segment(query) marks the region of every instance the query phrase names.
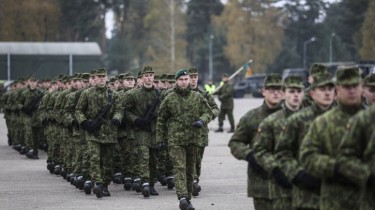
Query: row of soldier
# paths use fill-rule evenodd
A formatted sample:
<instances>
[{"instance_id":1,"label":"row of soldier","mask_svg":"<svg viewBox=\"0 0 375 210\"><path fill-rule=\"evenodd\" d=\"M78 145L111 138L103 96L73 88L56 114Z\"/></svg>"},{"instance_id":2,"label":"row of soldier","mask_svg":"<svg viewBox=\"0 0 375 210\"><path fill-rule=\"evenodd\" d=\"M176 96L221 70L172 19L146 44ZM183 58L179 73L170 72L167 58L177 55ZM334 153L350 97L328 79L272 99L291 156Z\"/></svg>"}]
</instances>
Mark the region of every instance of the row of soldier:
<instances>
[{"instance_id":1,"label":"row of soldier","mask_svg":"<svg viewBox=\"0 0 375 210\"><path fill-rule=\"evenodd\" d=\"M145 66L136 79L131 73L121 74L107 82L107 73L105 69L96 69L89 73L77 74L71 77L62 75L54 80L39 82L33 77L14 82L11 89L2 98L3 105L8 132L8 143L16 150L32 159L38 159L38 147L48 150L47 169L53 174L61 175L68 181L87 194L94 193L97 197L110 196L108 185L112 182L124 184L124 190L134 190L146 197L158 195L153 185L158 181L169 189L176 188L180 209L194 209L190 201L193 196L198 196L201 189L199 179L204 149L208 144L208 131L207 124L218 115L219 110L211 94L198 88L198 71L194 68L180 70L174 75L162 75L158 78L150 66Z\"/></svg>"},{"instance_id":2,"label":"row of soldier","mask_svg":"<svg viewBox=\"0 0 375 210\"><path fill-rule=\"evenodd\" d=\"M360 69L355 67L338 68L333 79L324 65L314 64L310 70L310 76L309 81L311 85L304 96L303 82L299 76L289 76L283 80L280 75L272 74L266 77L262 93L265 97L263 105L248 112L242 117L235 131L228 144L234 157L248 162L248 196L253 198L255 210L288 210L292 209L301 210L332 210L357 209L366 210L375 209L374 197L375 193L375 131L374 123L375 115L375 75L369 75L362 80Z\"/></svg>"}]
</instances>

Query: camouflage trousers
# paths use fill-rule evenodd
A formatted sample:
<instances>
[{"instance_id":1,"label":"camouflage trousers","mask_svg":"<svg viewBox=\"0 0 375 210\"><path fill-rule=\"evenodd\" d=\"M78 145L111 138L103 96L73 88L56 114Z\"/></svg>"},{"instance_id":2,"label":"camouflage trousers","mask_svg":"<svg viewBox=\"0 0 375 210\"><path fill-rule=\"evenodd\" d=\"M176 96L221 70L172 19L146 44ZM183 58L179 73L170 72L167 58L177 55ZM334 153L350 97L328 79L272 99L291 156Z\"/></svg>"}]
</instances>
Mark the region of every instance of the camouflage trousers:
<instances>
[{"instance_id":1,"label":"camouflage trousers","mask_svg":"<svg viewBox=\"0 0 375 210\"><path fill-rule=\"evenodd\" d=\"M235 122L234 124L233 109L220 109L220 112L218 118L220 128L221 127L223 126L223 122L224 122L226 114L228 117L228 121L229 119L230 126L234 128Z\"/></svg>"},{"instance_id":2,"label":"camouflage trousers","mask_svg":"<svg viewBox=\"0 0 375 210\"><path fill-rule=\"evenodd\" d=\"M37 130L36 128L31 126L31 117L25 117L24 120L24 143L27 150L32 149L35 151L39 150L38 149L38 142L36 138L37 138L36 134Z\"/></svg>"},{"instance_id":3,"label":"camouflage trousers","mask_svg":"<svg viewBox=\"0 0 375 210\"><path fill-rule=\"evenodd\" d=\"M50 153L52 161L54 161L55 164L61 164L62 161L60 157L60 141L61 135L60 130L60 126L55 123L50 123L51 128L50 129L50 142L49 149L47 150L51 151Z\"/></svg>"},{"instance_id":4,"label":"camouflage trousers","mask_svg":"<svg viewBox=\"0 0 375 210\"><path fill-rule=\"evenodd\" d=\"M273 205L271 204L273 204L272 200L265 198L253 198L253 201L255 210L271 210L273 209Z\"/></svg>"},{"instance_id":5,"label":"camouflage trousers","mask_svg":"<svg viewBox=\"0 0 375 210\"><path fill-rule=\"evenodd\" d=\"M197 147L192 145L186 146L169 146L169 154L173 164L173 167L175 182L176 191L178 199L185 197L190 200L192 196L192 191L193 187L192 186L194 178L196 166L195 167L196 161L196 153Z\"/></svg>"},{"instance_id":6,"label":"camouflage trousers","mask_svg":"<svg viewBox=\"0 0 375 210\"><path fill-rule=\"evenodd\" d=\"M88 146L90 158L90 174L91 178L94 183L101 183L105 185L109 185L111 181L113 173L113 156L115 144L103 144L93 141L88 141Z\"/></svg>"},{"instance_id":7,"label":"camouflage trousers","mask_svg":"<svg viewBox=\"0 0 375 210\"><path fill-rule=\"evenodd\" d=\"M134 148L134 139L128 138L122 138L118 140L120 141L119 142L120 152L119 150L121 161L121 167L120 165L121 171L125 177L135 178L135 174L134 169L135 166L134 161L134 157L135 153Z\"/></svg>"},{"instance_id":8,"label":"camouflage trousers","mask_svg":"<svg viewBox=\"0 0 375 210\"><path fill-rule=\"evenodd\" d=\"M169 155L168 147L166 144L166 149L163 150L159 152L159 175L162 175L167 177L169 176L173 176L173 165Z\"/></svg>"},{"instance_id":9,"label":"camouflage trousers","mask_svg":"<svg viewBox=\"0 0 375 210\"><path fill-rule=\"evenodd\" d=\"M275 210L286 210L293 209L292 206L292 201L290 197L279 197L281 198L277 198L273 199L272 203L273 207L272 209Z\"/></svg>"},{"instance_id":10,"label":"camouflage trousers","mask_svg":"<svg viewBox=\"0 0 375 210\"><path fill-rule=\"evenodd\" d=\"M135 147L136 153L134 157L135 169L134 173L136 177L140 177L143 183L147 182L152 186L156 183L158 174L158 154L159 150L157 149L150 148L146 146L137 146Z\"/></svg>"},{"instance_id":11,"label":"camouflage trousers","mask_svg":"<svg viewBox=\"0 0 375 210\"><path fill-rule=\"evenodd\" d=\"M60 154L59 154L64 168L69 174L71 167L70 169L68 165L70 156L69 158L70 153L69 149L69 141L71 141L72 136L72 132L67 128L60 126L60 151L59 149Z\"/></svg>"},{"instance_id":12,"label":"camouflage trousers","mask_svg":"<svg viewBox=\"0 0 375 210\"><path fill-rule=\"evenodd\" d=\"M119 141L120 141L118 138L118 142L115 145L113 158L114 164L114 173L118 173L121 172L122 174L123 157L122 157L120 144Z\"/></svg>"},{"instance_id":13,"label":"camouflage trousers","mask_svg":"<svg viewBox=\"0 0 375 210\"><path fill-rule=\"evenodd\" d=\"M199 178L201 174L201 165L203 158L205 147L199 147L201 146L197 147L196 158L196 168L195 172L196 172L194 176L194 180L198 180L199 182Z\"/></svg>"}]
</instances>

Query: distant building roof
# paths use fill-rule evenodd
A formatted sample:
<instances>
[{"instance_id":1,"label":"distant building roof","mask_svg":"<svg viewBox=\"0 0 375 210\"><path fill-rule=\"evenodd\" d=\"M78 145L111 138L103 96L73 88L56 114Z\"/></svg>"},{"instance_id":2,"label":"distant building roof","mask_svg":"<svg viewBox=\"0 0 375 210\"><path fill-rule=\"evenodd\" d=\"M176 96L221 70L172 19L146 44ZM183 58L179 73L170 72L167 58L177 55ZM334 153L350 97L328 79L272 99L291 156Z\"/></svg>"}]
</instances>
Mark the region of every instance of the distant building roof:
<instances>
[{"instance_id":1,"label":"distant building roof","mask_svg":"<svg viewBox=\"0 0 375 210\"><path fill-rule=\"evenodd\" d=\"M69 54L76 55L101 55L101 51L99 45L95 42L0 42L0 54L7 54L9 53L15 55L71 55Z\"/></svg>"}]
</instances>

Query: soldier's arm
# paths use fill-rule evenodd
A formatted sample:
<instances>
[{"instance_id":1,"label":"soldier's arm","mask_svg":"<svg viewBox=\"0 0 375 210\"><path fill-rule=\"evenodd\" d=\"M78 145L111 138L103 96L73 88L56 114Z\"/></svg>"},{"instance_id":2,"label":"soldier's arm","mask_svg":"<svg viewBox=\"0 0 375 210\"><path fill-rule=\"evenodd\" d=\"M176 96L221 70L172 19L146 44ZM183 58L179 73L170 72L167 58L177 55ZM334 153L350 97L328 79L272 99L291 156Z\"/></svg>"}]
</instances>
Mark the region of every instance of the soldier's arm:
<instances>
[{"instance_id":1,"label":"soldier's arm","mask_svg":"<svg viewBox=\"0 0 375 210\"><path fill-rule=\"evenodd\" d=\"M124 93L119 93L118 96L118 100L117 98L118 102L115 104L114 105L114 114L113 119L118 119L116 120L122 121L123 119L124 111L125 99L124 101L125 96L124 98Z\"/></svg>"},{"instance_id":2,"label":"soldier's arm","mask_svg":"<svg viewBox=\"0 0 375 210\"><path fill-rule=\"evenodd\" d=\"M79 124L82 124L83 121L87 120L87 117L85 115L85 110L86 110L88 105L87 98L87 92L85 91L83 91L79 98L78 102L75 108L75 114L77 121L78 119Z\"/></svg>"},{"instance_id":3,"label":"soldier's arm","mask_svg":"<svg viewBox=\"0 0 375 210\"><path fill-rule=\"evenodd\" d=\"M322 130L319 126L325 127L324 123L320 122L318 117L318 120L315 120L310 127L308 132L304 138L301 145L300 150L300 154L299 158L300 162L307 172L321 179L334 177L334 170L336 162L336 159L331 157L328 155L322 153L323 146L322 137Z\"/></svg>"},{"instance_id":4,"label":"soldier's arm","mask_svg":"<svg viewBox=\"0 0 375 210\"><path fill-rule=\"evenodd\" d=\"M130 94L127 96L127 100L124 109L125 110L124 115L125 118L128 123L135 124L135 120L141 116L139 116L135 115L132 111L134 109L136 109L136 104L134 94Z\"/></svg>"},{"instance_id":5,"label":"soldier's arm","mask_svg":"<svg viewBox=\"0 0 375 210\"><path fill-rule=\"evenodd\" d=\"M356 116L349 121L349 130L345 134L340 144L337 159L339 165L338 172L348 178L359 186L364 186L366 183L371 173L368 164L362 161L364 151L366 147L367 139L362 135L364 131L364 126L370 126L364 123L364 118L368 117L363 115L363 118Z\"/></svg>"},{"instance_id":6,"label":"soldier's arm","mask_svg":"<svg viewBox=\"0 0 375 210\"><path fill-rule=\"evenodd\" d=\"M203 120L206 125L212 120L213 116L212 110L211 109L209 105L202 95L199 94L201 101L200 99L201 103L199 104L201 104L200 108L203 112L203 114L198 118L202 120Z\"/></svg>"},{"instance_id":7,"label":"soldier's arm","mask_svg":"<svg viewBox=\"0 0 375 210\"><path fill-rule=\"evenodd\" d=\"M65 119L64 122L65 126L69 126L74 120L75 108L76 104L75 103L75 95L76 93L72 94L70 94L66 99L67 101L64 108L65 111L62 113L64 113L63 115Z\"/></svg>"},{"instance_id":8,"label":"soldier's arm","mask_svg":"<svg viewBox=\"0 0 375 210\"><path fill-rule=\"evenodd\" d=\"M222 90L220 95L219 96L219 97L221 100L229 98L233 95L233 91L231 87L230 86L229 84L226 88L221 88L225 90Z\"/></svg>"},{"instance_id":9,"label":"soldier's arm","mask_svg":"<svg viewBox=\"0 0 375 210\"><path fill-rule=\"evenodd\" d=\"M229 148L230 146L231 153L234 157L240 160L246 160L247 155L252 151L250 148L252 146L251 143L253 135L251 135L252 130L251 125L249 122L252 116L248 115L246 115L241 118L237 127L228 144Z\"/></svg>"},{"instance_id":10,"label":"soldier's arm","mask_svg":"<svg viewBox=\"0 0 375 210\"><path fill-rule=\"evenodd\" d=\"M278 166L278 165L274 156L272 153L272 145L274 145L274 141L275 141L273 133L274 133L274 129L273 124L271 120L271 118L267 118L260 124L259 128L258 133L255 139L254 144L254 156L258 163L266 170L267 170L270 174L274 168Z\"/></svg>"},{"instance_id":11,"label":"soldier's arm","mask_svg":"<svg viewBox=\"0 0 375 210\"><path fill-rule=\"evenodd\" d=\"M280 168L288 178L291 182L293 179L302 168L298 162L297 158L295 153L298 151L298 123L300 122L293 118L289 118L285 124L285 128L281 134L281 135L276 136L275 156L278 161Z\"/></svg>"},{"instance_id":12,"label":"soldier's arm","mask_svg":"<svg viewBox=\"0 0 375 210\"><path fill-rule=\"evenodd\" d=\"M214 97L210 94L209 93L205 93L206 95L206 99L208 104L209 104L212 114L212 120L213 120L219 115L220 111L220 110L216 102L215 101Z\"/></svg>"},{"instance_id":13,"label":"soldier's arm","mask_svg":"<svg viewBox=\"0 0 375 210\"><path fill-rule=\"evenodd\" d=\"M161 143L164 142L165 139L167 139L167 122L170 114L169 111L168 106L168 102L165 101L167 100L163 100L159 108L157 120L156 131L156 139L157 143Z\"/></svg>"}]
</instances>

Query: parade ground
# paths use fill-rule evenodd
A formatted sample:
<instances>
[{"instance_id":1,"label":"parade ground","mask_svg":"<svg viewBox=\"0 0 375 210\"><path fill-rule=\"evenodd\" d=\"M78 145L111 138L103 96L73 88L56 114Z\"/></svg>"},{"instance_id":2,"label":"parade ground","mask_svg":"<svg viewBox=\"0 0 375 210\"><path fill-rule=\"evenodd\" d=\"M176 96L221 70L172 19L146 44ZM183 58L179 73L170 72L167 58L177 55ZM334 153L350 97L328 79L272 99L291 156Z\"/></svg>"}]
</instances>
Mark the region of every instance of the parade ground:
<instances>
[{"instance_id":1,"label":"parade ground","mask_svg":"<svg viewBox=\"0 0 375 210\"><path fill-rule=\"evenodd\" d=\"M112 196L98 199L94 194L88 195L74 187L60 176L51 175L46 168L46 152L40 151L39 160L30 160L20 154L7 145L7 133L3 114L0 114L0 210L31 210L35 209L56 210L68 210L72 209L83 210L100 210L104 209L125 210L178 210L178 201L174 190L169 190L158 183L154 186L160 195L144 198L141 194L134 191L124 191L123 185L110 183L109 190ZM231 155L227 144L232 134L228 134L229 122L225 120L224 127L224 133L214 133L218 123L217 119L210 123L209 144L205 151L202 166L202 174L200 180L202 190L199 196L192 199L192 203L197 210L254 210L252 199L247 197L247 162L237 160ZM261 105L263 99L244 98L246 99L235 99L234 115L236 123L247 111Z\"/></svg>"}]
</instances>

